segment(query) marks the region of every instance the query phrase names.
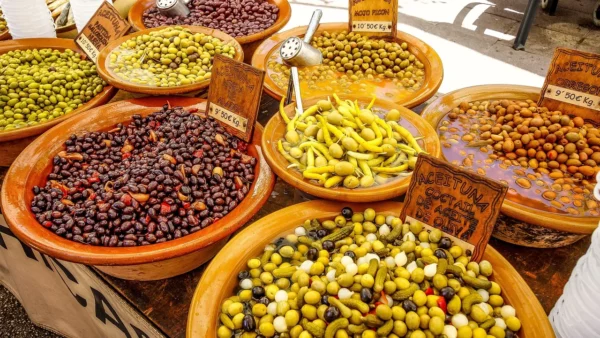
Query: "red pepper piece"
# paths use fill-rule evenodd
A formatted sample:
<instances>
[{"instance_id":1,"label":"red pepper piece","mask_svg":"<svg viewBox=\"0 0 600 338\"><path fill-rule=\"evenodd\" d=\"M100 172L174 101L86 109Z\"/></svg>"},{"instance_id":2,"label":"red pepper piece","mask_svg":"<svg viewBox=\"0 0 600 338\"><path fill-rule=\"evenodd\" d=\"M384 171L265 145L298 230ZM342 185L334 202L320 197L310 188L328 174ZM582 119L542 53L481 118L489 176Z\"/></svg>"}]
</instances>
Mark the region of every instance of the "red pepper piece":
<instances>
[{"instance_id":1,"label":"red pepper piece","mask_svg":"<svg viewBox=\"0 0 600 338\"><path fill-rule=\"evenodd\" d=\"M171 211L171 206L167 203L162 201L160 209L160 213L163 215L169 214Z\"/></svg>"},{"instance_id":2,"label":"red pepper piece","mask_svg":"<svg viewBox=\"0 0 600 338\"><path fill-rule=\"evenodd\" d=\"M444 297L439 297L437 300L437 305L445 312L443 313L447 313L447 305L446 301Z\"/></svg>"},{"instance_id":3,"label":"red pepper piece","mask_svg":"<svg viewBox=\"0 0 600 338\"><path fill-rule=\"evenodd\" d=\"M128 194L124 194L121 198L121 200L126 206L130 206L131 204L132 197Z\"/></svg>"},{"instance_id":4,"label":"red pepper piece","mask_svg":"<svg viewBox=\"0 0 600 338\"><path fill-rule=\"evenodd\" d=\"M46 221L42 223L43 226L47 228L50 228L52 226L52 222L50 221Z\"/></svg>"},{"instance_id":5,"label":"red pepper piece","mask_svg":"<svg viewBox=\"0 0 600 338\"><path fill-rule=\"evenodd\" d=\"M433 295L434 293L432 288L430 287L426 289L425 292L426 295Z\"/></svg>"},{"instance_id":6,"label":"red pepper piece","mask_svg":"<svg viewBox=\"0 0 600 338\"><path fill-rule=\"evenodd\" d=\"M132 156L130 152L126 153L125 152L122 156L123 161L124 160L130 158Z\"/></svg>"},{"instance_id":7,"label":"red pepper piece","mask_svg":"<svg viewBox=\"0 0 600 338\"><path fill-rule=\"evenodd\" d=\"M190 111L188 112L192 113L196 113L198 110L198 108L193 108L188 110Z\"/></svg>"},{"instance_id":8,"label":"red pepper piece","mask_svg":"<svg viewBox=\"0 0 600 338\"><path fill-rule=\"evenodd\" d=\"M391 305L388 302L388 300L384 291L381 291L381 295L380 300L382 304L387 305Z\"/></svg>"},{"instance_id":9,"label":"red pepper piece","mask_svg":"<svg viewBox=\"0 0 600 338\"><path fill-rule=\"evenodd\" d=\"M91 177L86 180L90 183L95 183L100 181L100 178L98 177Z\"/></svg>"},{"instance_id":10,"label":"red pepper piece","mask_svg":"<svg viewBox=\"0 0 600 338\"><path fill-rule=\"evenodd\" d=\"M189 209L191 204L188 202L184 202L183 204L183 208L187 210L188 209Z\"/></svg>"},{"instance_id":11,"label":"red pepper piece","mask_svg":"<svg viewBox=\"0 0 600 338\"><path fill-rule=\"evenodd\" d=\"M203 156L203 150L200 149L200 150L195 151L192 155L197 158L202 158Z\"/></svg>"},{"instance_id":12,"label":"red pepper piece","mask_svg":"<svg viewBox=\"0 0 600 338\"><path fill-rule=\"evenodd\" d=\"M97 195L95 194L97 193L91 193L89 197L88 196L88 200L94 200Z\"/></svg>"}]
</instances>

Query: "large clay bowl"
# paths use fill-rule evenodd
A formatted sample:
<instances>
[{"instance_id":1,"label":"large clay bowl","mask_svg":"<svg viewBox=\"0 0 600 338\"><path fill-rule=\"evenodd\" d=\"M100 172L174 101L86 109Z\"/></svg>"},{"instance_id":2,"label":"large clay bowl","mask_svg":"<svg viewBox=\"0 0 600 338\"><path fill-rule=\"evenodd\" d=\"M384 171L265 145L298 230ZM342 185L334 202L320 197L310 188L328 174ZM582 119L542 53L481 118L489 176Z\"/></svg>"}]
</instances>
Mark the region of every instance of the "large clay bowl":
<instances>
[{"instance_id":1,"label":"large clay bowl","mask_svg":"<svg viewBox=\"0 0 600 338\"><path fill-rule=\"evenodd\" d=\"M103 79L110 84L118 88L129 92L156 95L169 95L190 93L204 89L208 87L210 83L210 79L195 83L172 87L160 87L138 84L122 79L115 74L108 67L109 60L108 57L112 51L120 46L123 42L141 35L147 34L150 32L164 29L164 27L148 29L124 36L111 42L104 48L100 52L97 63L98 72ZM232 37L218 30L197 26L180 26L188 29L194 33L201 33L218 38L225 43L229 43L236 50L235 61L243 61L244 53L239 43Z\"/></svg>"},{"instance_id":2,"label":"large clay bowl","mask_svg":"<svg viewBox=\"0 0 600 338\"><path fill-rule=\"evenodd\" d=\"M383 184L365 188L348 189L343 187L327 188L319 186L304 178L301 172L293 168L288 169L289 164L277 149L277 143L285 134L286 125L279 112L268 121L263 135L262 144L267 161L277 176L296 188L311 195L326 199L349 202L369 202L380 201L396 197L405 193L408 188L411 176L399 177ZM373 108L387 111L393 108L400 110L402 119L398 122L416 136L423 136L424 138L418 141L422 149L433 156L438 157L441 152L441 147L435 131L428 123L415 113L408 109L390 102L377 100ZM284 108L288 116L294 116L295 103ZM305 108L317 102L321 98L315 98L306 101ZM370 100L358 99L360 107L367 106Z\"/></svg>"},{"instance_id":3,"label":"large clay bowl","mask_svg":"<svg viewBox=\"0 0 600 338\"><path fill-rule=\"evenodd\" d=\"M499 218L493 236L514 244L526 246L544 248L565 246L571 244L587 235L592 233L598 225L600 217L586 216L572 216L565 212L561 213L549 211L539 206L543 198L538 195L536 200L532 198L520 199L510 190L504 202L501 210L504 215ZM523 100L530 99L537 102L541 89L535 87L508 85L486 85L465 88L450 93L438 99L425 108L422 115L437 131L443 118L463 101L478 101L500 99L516 99ZM515 188L516 183L512 180L508 180L510 188ZM445 148L441 155L447 153Z\"/></svg>"},{"instance_id":4,"label":"large clay bowl","mask_svg":"<svg viewBox=\"0 0 600 338\"><path fill-rule=\"evenodd\" d=\"M196 289L188 315L187 338L216 337L221 303L232 294L238 282L237 274L246 267L247 260L260 254L266 245L282 235L293 233L294 229L306 219L330 219L337 215L345 204L328 201L315 200L298 204L282 209L263 218L249 226L239 233L217 254L204 273ZM503 287L503 296L507 303L513 306L522 323L522 328L519 332L519 338L549 338L554 336L550 323L541 305L534 294L516 270L492 247L488 246L483 258L490 261L494 268L492 279ZM403 207L403 203L386 201L375 205L357 204L348 205L355 210L361 211L372 206L376 211L389 215L398 215Z\"/></svg>"},{"instance_id":5,"label":"large clay bowl","mask_svg":"<svg viewBox=\"0 0 600 338\"><path fill-rule=\"evenodd\" d=\"M409 34L397 30L396 42L407 42L410 52L414 54L425 66L425 78L422 87L418 90L409 92L399 87L397 92L404 91L400 98L396 99L389 99L396 103L409 108L417 106L427 100L435 94L440 86L443 78L443 67L441 59L435 50L424 42L417 38ZM297 36L303 37L308 27L302 26L283 32L277 34L264 41L256 50L252 59L252 65L257 68L267 71L267 75L265 79L264 89L268 94L278 100L285 96L287 88L280 88L269 75L270 71L267 68L269 58L273 55L279 53L279 47L286 38ZM314 36L319 36L323 31L334 32L348 30L348 23L326 23L320 25ZM384 79L378 86L392 83ZM308 100L312 96L303 94L303 100ZM356 95L361 95L357 91Z\"/></svg>"},{"instance_id":6,"label":"large clay bowl","mask_svg":"<svg viewBox=\"0 0 600 338\"><path fill-rule=\"evenodd\" d=\"M111 86L106 86L103 91L92 99L70 113L61 117L43 124L33 126L5 132L0 131L0 166L9 166L14 161L21 151L39 135L54 126L83 112L106 103L116 94L117 89ZM51 48L61 50L70 49L79 53L85 55L73 40L65 39L58 39L41 38L37 39L27 39L11 40L0 42L0 55L13 50L38 48L36 49Z\"/></svg>"},{"instance_id":7,"label":"large clay bowl","mask_svg":"<svg viewBox=\"0 0 600 338\"><path fill-rule=\"evenodd\" d=\"M241 45L243 49L245 57L244 62L250 63L253 55L256 49L263 41L277 32L287 24L291 17L291 7L288 0L268 0L269 3L274 4L279 8L278 17L275 23L270 27L261 32L246 36L235 38ZM156 5L156 0L138 0L129 10L128 18L132 28L139 31L146 29L143 20L143 13Z\"/></svg>"},{"instance_id":8,"label":"large clay bowl","mask_svg":"<svg viewBox=\"0 0 600 338\"><path fill-rule=\"evenodd\" d=\"M93 265L105 273L120 278L134 280L153 280L167 278L187 272L201 265L214 256L230 235L251 218L267 200L274 186L274 177L265 160L259 143L262 135L262 128L257 124L253 137L253 142L248 148L251 155L259 159L256 168L256 178L247 197L230 214L206 228L184 237L163 243L131 248L123 248L95 247L74 242L56 235L41 226L30 211L29 204L33 197L32 186L42 185L51 169L52 158L62 149L63 144L72 134L85 131L109 130L118 123L130 121L133 114L147 115L158 110L167 102L174 106L205 109L205 100L196 98L164 97L120 101L94 109L50 130L27 147L11 167L6 175L1 194L2 208L3 214L13 233L26 244L50 256L77 263Z\"/></svg>"}]
</instances>

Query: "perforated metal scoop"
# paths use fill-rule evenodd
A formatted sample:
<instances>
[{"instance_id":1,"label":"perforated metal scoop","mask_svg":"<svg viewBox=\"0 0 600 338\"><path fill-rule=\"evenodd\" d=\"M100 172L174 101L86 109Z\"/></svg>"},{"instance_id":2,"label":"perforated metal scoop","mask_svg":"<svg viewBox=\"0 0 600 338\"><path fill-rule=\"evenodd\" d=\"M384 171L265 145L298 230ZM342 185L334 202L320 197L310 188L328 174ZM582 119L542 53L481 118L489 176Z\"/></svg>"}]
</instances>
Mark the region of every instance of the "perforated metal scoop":
<instances>
[{"instance_id":1,"label":"perforated metal scoop","mask_svg":"<svg viewBox=\"0 0 600 338\"><path fill-rule=\"evenodd\" d=\"M192 0L156 0L156 5L159 11L163 14L167 16L187 16L190 14L190 10L186 5Z\"/></svg>"},{"instance_id":2,"label":"perforated metal scoop","mask_svg":"<svg viewBox=\"0 0 600 338\"><path fill-rule=\"evenodd\" d=\"M297 37L292 37L285 40L280 47L280 55L284 63L292 66L290 79L289 81L286 99L286 104L291 103L292 91L294 91L296 98L296 102L298 110L303 111L300 93L299 82L297 67L302 67L318 65L322 63L322 53L311 45L310 42L319 25L320 20L322 16L322 11L318 9L314 11L306 33L303 40Z\"/></svg>"}]
</instances>

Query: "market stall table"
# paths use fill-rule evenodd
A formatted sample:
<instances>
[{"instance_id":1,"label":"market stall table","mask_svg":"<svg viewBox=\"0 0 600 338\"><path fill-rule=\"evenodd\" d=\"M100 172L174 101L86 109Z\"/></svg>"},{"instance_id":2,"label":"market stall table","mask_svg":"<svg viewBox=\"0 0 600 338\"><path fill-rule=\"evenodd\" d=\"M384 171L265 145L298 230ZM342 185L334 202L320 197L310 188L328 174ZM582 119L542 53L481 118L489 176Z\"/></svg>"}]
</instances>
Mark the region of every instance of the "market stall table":
<instances>
[{"instance_id":1,"label":"market stall table","mask_svg":"<svg viewBox=\"0 0 600 338\"><path fill-rule=\"evenodd\" d=\"M128 281L114 278L96 271L97 274L132 306L145 316L148 321L154 324L165 334L170 337L184 337L189 306L196 287L205 268L201 267L188 273L170 279L147 282ZM562 293L564 287L577 261L586 251L590 244L590 238L586 237L570 246L553 249L538 249L516 246L493 239L489 242L507 259L522 276L539 299L545 310L548 314ZM277 210L310 198L279 179L268 202L248 224ZM278 102L266 95L263 95L258 120L263 126L277 110ZM132 95L121 91L115 97L113 101L131 98ZM0 185L4 177L8 168L0 168Z\"/></svg>"}]
</instances>

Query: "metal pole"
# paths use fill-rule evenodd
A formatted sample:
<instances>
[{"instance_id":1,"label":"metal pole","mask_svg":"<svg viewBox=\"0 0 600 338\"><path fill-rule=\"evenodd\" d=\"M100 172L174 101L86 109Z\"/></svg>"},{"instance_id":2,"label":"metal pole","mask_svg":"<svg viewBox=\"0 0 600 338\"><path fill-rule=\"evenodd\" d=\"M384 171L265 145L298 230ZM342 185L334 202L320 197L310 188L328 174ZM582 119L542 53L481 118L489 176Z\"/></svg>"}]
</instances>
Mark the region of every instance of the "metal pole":
<instances>
[{"instance_id":1,"label":"metal pole","mask_svg":"<svg viewBox=\"0 0 600 338\"><path fill-rule=\"evenodd\" d=\"M526 10L514 43L513 48L517 50L524 50L524 46L528 36L536 14L537 9L539 6L541 0L529 0Z\"/></svg>"}]
</instances>

